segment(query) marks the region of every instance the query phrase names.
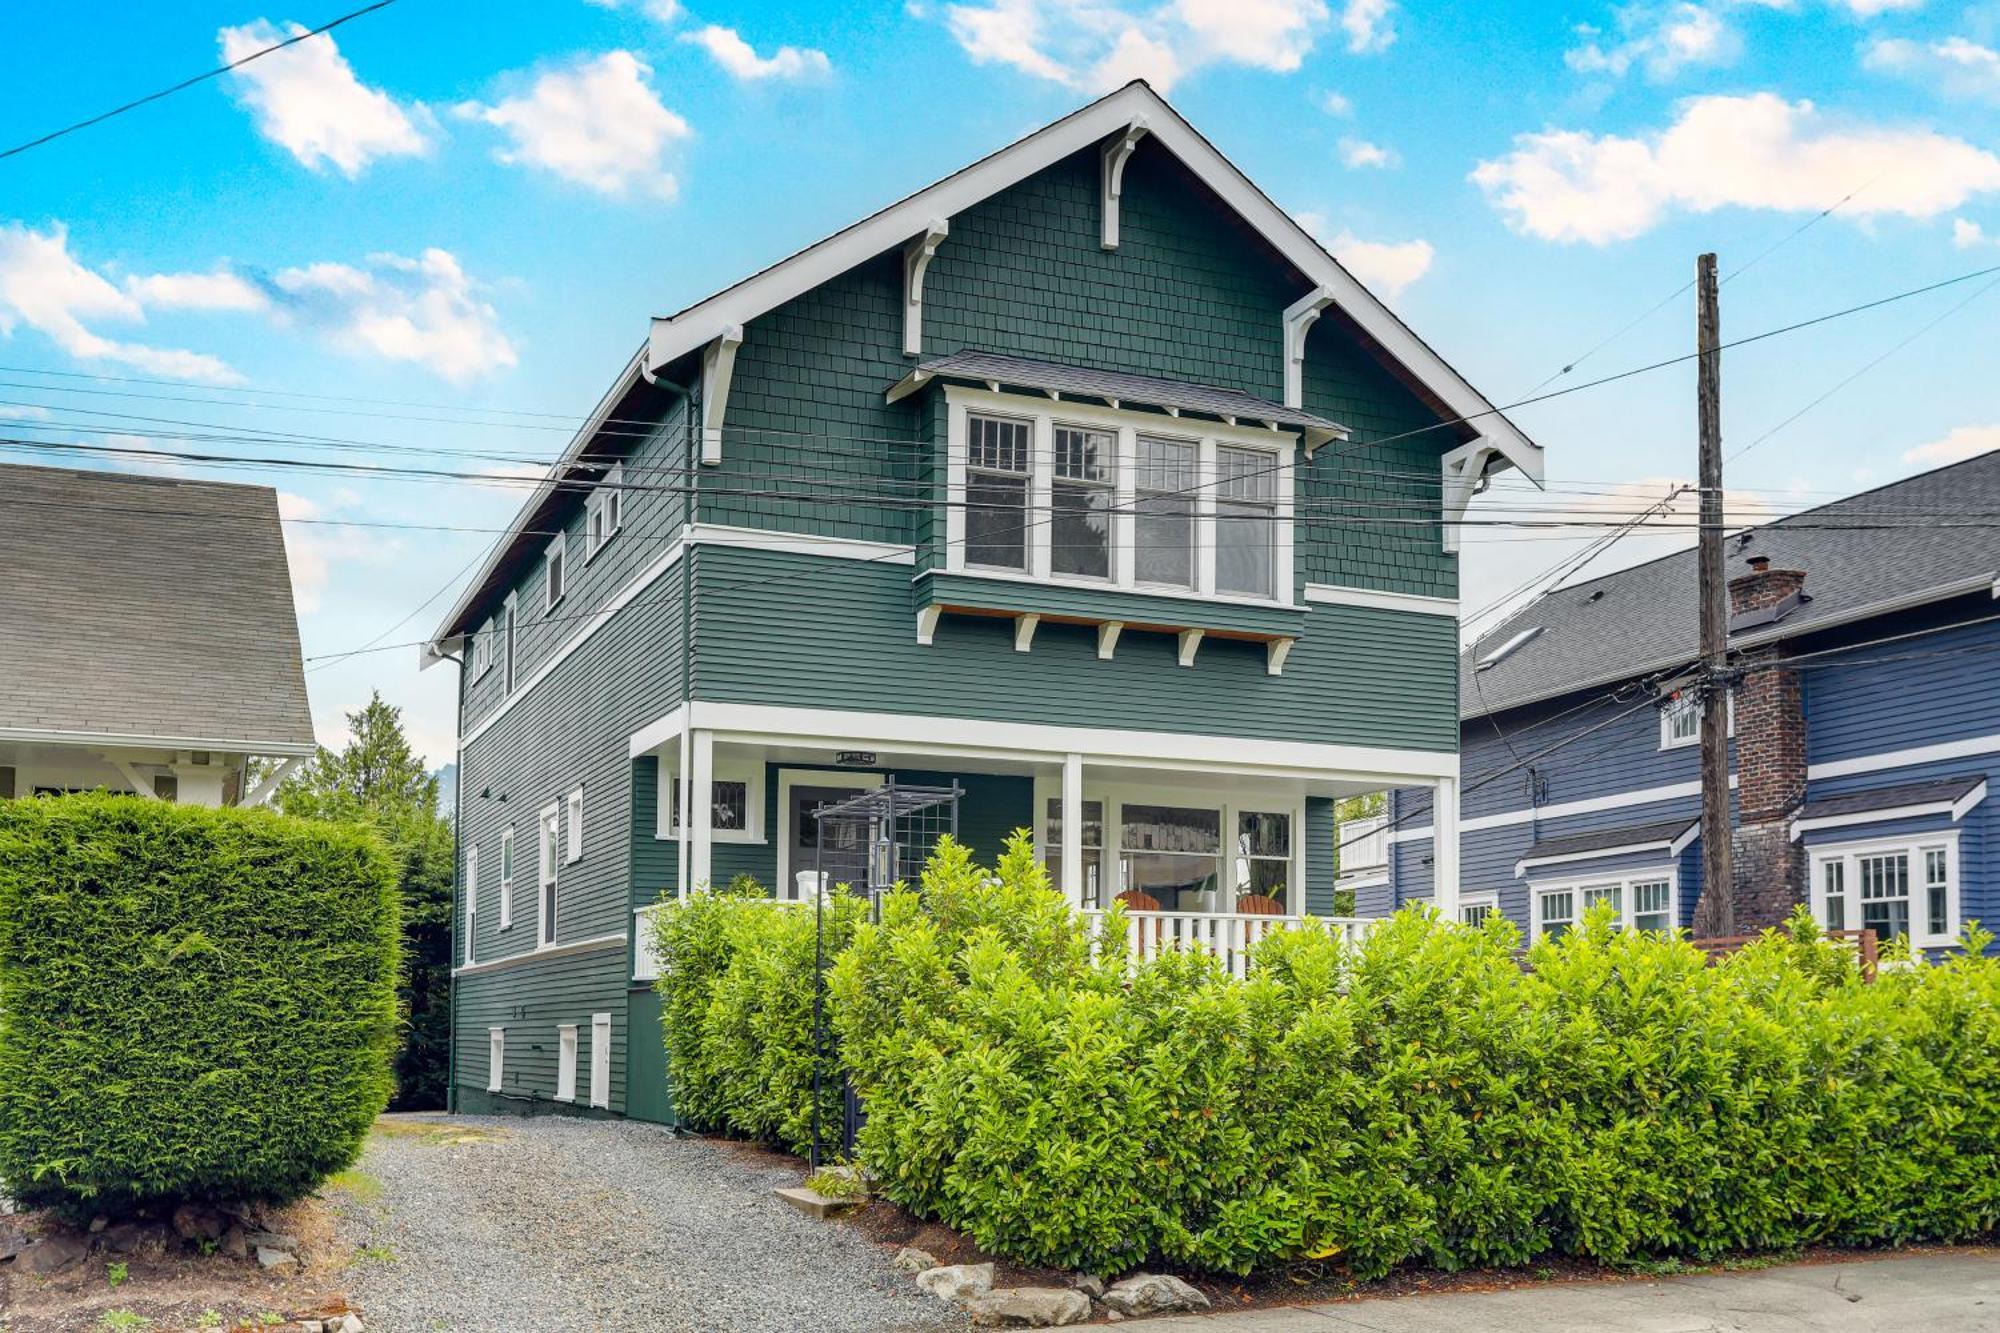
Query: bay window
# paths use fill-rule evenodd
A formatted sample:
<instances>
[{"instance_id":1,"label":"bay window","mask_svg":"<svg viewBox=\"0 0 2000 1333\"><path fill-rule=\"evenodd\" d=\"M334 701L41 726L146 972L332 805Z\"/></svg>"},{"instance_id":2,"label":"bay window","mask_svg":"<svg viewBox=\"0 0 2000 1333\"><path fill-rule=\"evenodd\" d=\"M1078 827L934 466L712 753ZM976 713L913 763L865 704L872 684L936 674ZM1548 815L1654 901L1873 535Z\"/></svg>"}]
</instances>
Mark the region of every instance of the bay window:
<instances>
[{"instance_id":1,"label":"bay window","mask_svg":"<svg viewBox=\"0 0 2000 1333\"><path fill-rule=\"evenodd\" d=\"M1954 943L1959 927L1959 886L1957 880L1957 830L1928 837L1878 840L1813 848L1810 881L1814 916L1826 929L1872 929L1881 943L1902 936L1918 947L1940 947Z\"/></svg>"},{"instance_id":2,"label":"bay window","mask_svg":"<svg viewBox=\"0 0 2000 1333\"><path fill-rule=\"evenodd\" d=\"M976 576L1069 582L1170 596L1208 597L1286 605L1292 604L1292 478L1297 435L1250 422L1221 422L954 386L946 391L950 407L945 510L939 562L942 569Z\"/></svg>"},{"instance_id":3,"label":"bay window","mask_svg":"<svg viewBox=\"0 0 2000 1333\"><path fill-rule=\"evenodd\" d=\"M1586 913L1600 904L1608 905L1616 928L1664 933L1677 928L1676 878L1671 870L1654 869L1628 872L1612 872L1592 880L1558 884L1535 884L1531 889L1533 935L1555 940L1580 925Z\"/></svg>"}]
</instances>

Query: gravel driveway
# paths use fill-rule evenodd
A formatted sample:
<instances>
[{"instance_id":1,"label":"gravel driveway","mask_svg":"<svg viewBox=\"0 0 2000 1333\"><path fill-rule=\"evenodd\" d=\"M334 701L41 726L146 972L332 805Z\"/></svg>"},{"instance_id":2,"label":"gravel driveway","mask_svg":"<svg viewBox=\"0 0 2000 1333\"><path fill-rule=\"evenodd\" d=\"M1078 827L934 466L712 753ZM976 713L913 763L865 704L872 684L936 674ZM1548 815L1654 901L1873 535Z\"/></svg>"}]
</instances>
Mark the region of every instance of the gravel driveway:
<instances>
[{"instance_id":1,"label":"gravel driveway","mask_svg":"<svg viewBox=\"0 0 2000 1333\"><path fill-rule=\"evenodd\" d=\"M374 1333L630 1331L876 1333L965 1328L962 1317L889 1268L887 1253L847 1225L810 1221L772 1196L774 1185L797 1183L798 1172L728 1146L675 1137L656 1127L631 1121L388 1116L371 1139L359 1170L381 1187L378 1198L343 1205L342 1237L361 1251L348 1276L350 1294Z\"/></svg>"}]
</instances>

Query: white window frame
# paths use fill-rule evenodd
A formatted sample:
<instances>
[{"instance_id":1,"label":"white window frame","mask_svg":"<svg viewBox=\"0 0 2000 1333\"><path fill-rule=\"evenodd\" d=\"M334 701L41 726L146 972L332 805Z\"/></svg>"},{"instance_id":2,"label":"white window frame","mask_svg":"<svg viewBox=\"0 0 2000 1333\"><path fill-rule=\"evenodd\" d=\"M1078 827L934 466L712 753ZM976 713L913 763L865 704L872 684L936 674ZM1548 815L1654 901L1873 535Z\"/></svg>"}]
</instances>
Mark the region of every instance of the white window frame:
<instances>
[{"instance_id":1,"label":"white window frame","mask_svg":"<svg viewBox=\"0 0 2000 1333\"><path fill-rule=\"evenodd\" d=\"M572 865L583 858L584 819L584 788L579 786L568 793L564 801L565 824L564 862Z\"/></svg>"},{"instance_id":2,"label":"white window frame","mask_svg":"<svg viewBox=\"0 0 2000 1333\"><path fill-rule=\"evenodd\" d=\"M1572 896L1572 914L1565 922L1573 929L1581 924L1588 906L1584 900L1584 890L1616 886L1619 891L1619 928L1634 929L1635 908L1634 885L1664 881L1668 884L1667 915L1671 929L1678 929L1681 918L1678 868L1671 865L1652 865L1635 869L1612 871L1595 875L1580 874L1560 880L1538 880L1529 882L1531 928L1529 940L1539 940L1544 934L1544 896L1568 891Z\"/></svg>"},{"instance_id":3,"label":"white window frame","mask_svg":"<svg viewBox=\"0 0 2000 1333\"><path fill-rule=\"evenodd\" d=\"M472 677L476 681L483 678L492 668L494 657L494 621L489 619L472 635L471 648Z\"/></svg>"},{"instance_id":4,"label":"white window frame","mask_svg":"<svg viewBox=\"0 0 2000 1333\"><path fill-rule=\"evenodd\" d=\"M746 828L742 830L711 829L710 838L713 843L763 844L767 839L765 824L766 767L762 759L718 759L714 761L711 782L732 781L746 783ZM679 841L679 774L677 756L663 756L659 765L656 811L656 839Z\"/></svg>"},{"instance_id":5,"label":"white window frame","mask_svg":"<svg viewBox=\"0 0 2000 1333\"><path fill-rule=\"evenodd\" d=\"M503 1090L505 1046L505 1034L506 1030L504 1026L492 1026L488 1028L489 1038L489 1070L487 1091L497 1093Z\"/></svg>"},{"instance_id":6,"label":"white window frame","mask_svg":"<svg viewBox=\"0 0 2000 1333\"><path fill-rule=\"evenodd\" d=\"M947 479L944 568L955 575L1002 581L1052 582L1094 589L1111 588L1153 595L1261 606L1295 606L1294 499L1299 437L1296 432L1211 422L948 385ZM1021 572L968 565L965 557L968 438L968 417L979 413L1031 422L1031 473L1027 571ZM1057 425L1114 431L1119 439L1115 455L1111 579L1050 573L1050 493L1054 470L1054 432ZM1135 493L1137 442L1139 435L1194 443L1198 448L1195 502L1195 580L1192 589L1137 582ZM1218 592L1215 585L1216 449L1221 445L1269 452L1276 471L1273 596L1268 598Z\"/></svg>"},{"instance_id":7,"label":"white window frame","mask_svg":"<svg viewBox=\"0 0 2000 1333\"><path fill-rule=\"evenodd\" d=\"M545 614L552 613L568 594L567 532L558 534L545 549L543 565L544 605Z\"/></svg>"},{"instance_id":8,"label":"white window frame","mask_svg":"<svg viewBox=\"0 0 2000 1333\"><path fill-rule=\"evenodd\" d=\"M537 924L536 949L555 948L557 929L559 925L560 857L558 844L561 822L561 803L552 803L541 808L537 821Z\"/></svg>"},{"instance_id":9,"label":"white window frame","mask_svg":"<svg viewBox=\"0 0 2000 1333\"><path fill-rule=\"evenodd\" d=\"M1483 919L1476 923L1467 920L1467 912L1477 909L1483 910L1490 915L1499 915L1500 911L1497 892L1462 894L1459 901L1459 924L1474 926L1483 925Z\"/></svg>"},{"instance_id":10,"label":"white window frame","mask_svg":"<svg viewBox=\"0 0 2000 1333\"><path fill-rule=\"evenodd\" d=\"M471 966L475 963L477 912L478 866L479 857L477 845L468 846L466 855L464 924L465 932L464 965Z\"/></svg>"},{"instance_id":11,"label":"white window frame","mask_svg":"<svg viewBox=\"0 0 2000 1333\"><path fill-rule=\"evenodd\" d=\"M573 1103L576 1093L576 1078L578 1055L578 1028L576 1024L560 1024L558 1028L558 1046L559 1052L557 1082L554 1100Z\"/></svg>"},{"instance_id":12,"label":"white window frame","mask_svg":"<svg viewBox=\"0 0 2000 1333\"><path fill-rule=\"evenodd\" d=\"M592 1014L591 1027L590 1087L590 1106L609 1110L612 1036L612 1016L608 1011Z\"/></svg>"},{"instance_id":13,"label":"white window frame","mask_svg":"<svg viewBox=\"0 0 2000 1333\"><path fill-rule=\"evenodd\" d=\"M501 831L501 864L499 930L504 931L510 930L513 924L512 913L514 874L516 866L516 829L511 825Z\"/></svg>"},{"instance_id":14,"label":"white window frame","mask_svg":"<svg viewBox=\"0 0 2000 1333\"><path fill-rule=\"evenodd\" d=\"M622 493L624 482L623 466L621 462L612 465L586 498L585 533L586 567L622 530ZM603 532L600 537L600 519Z\"/></svg>"},{"instance_id":15,"label":"white window frame","mask_svg":"<svg viewBox=\"0 0 2000 1333\"><path fill-rule=\"evenodd\" d=\"M1905 835L1821 844L1808 849L1810 906L1814 919L1824 927L1827 921L1823 866L1830 861L1843 862L1843 889L1846 929L1859 930L1862 924L1858 859L1887 854L1906 853L1909 866L1911 941L1916 948L1950 947L1956 944L1963 920L1958 828L1919 835ZM1942 933L1930 932L1924 852L1932 850L1945 851L1947 930Z\"/></svg>"},{"instance_id":16,"label":"white window frame","mask_svg":"<svg viewBox=\"0 0 2000 1333\"><path fill-rule=\"evenodd\" d=\"M1243 859L1233 850L1240 813L1280 813L1290 816L1290 853L1288 871L1286 920L1304 916L1306 860L1305 793L1299 784L1275 782L1148 781L1133 779L1101 781L1086 774L1082 799L1103 802L1103 845L1100 862L1100 883L1106 908L1127 887L1123 842L1123 810L1128 805L1158 805L1217 810L1221 818L1221 873L1228 881L1228 900L1212 909L1185 915L1213 914L1234 915L1235 898L1249 889L1237 881ZM1060 850L1048 838L1048 803L1062 796L1060 777L1050 776L1036 779L1032 831L1039 854Z\"/></svg>"},{"instance_id":17,"label":"white window frame","mask_svg":"<svg viewBox=\"0 0 2000 1333\"><path fill-rule=\"evenodd\" d=\"M520 640L518 594L510 590L503 601L504 625L504 642L500 645L505 650L504 676L503 683L505 694L512 696L520 676L517 668L518 648Z\"/></svg>"},{"instance_id":18,"label":"white window frame","mask_svg":"<svg viewBox=\"0 0 2000 1333\"><path fill-rule=\"evenodd\" d=\"M1664 751L1699 746L1701 738L1700 717L1703 711L1702 700L1690 694L1684 699L1663 704L1659 710L1659 750ZM1684 711L1692 711L1698 720L1694 731L1687 737L1672 736L1671 725L1672 717ZM1727 734L1733 738L1735 734L1735 721L1734 710L1735 694L1732 689L1726 703Z\"/></svg>"}]
</instances>

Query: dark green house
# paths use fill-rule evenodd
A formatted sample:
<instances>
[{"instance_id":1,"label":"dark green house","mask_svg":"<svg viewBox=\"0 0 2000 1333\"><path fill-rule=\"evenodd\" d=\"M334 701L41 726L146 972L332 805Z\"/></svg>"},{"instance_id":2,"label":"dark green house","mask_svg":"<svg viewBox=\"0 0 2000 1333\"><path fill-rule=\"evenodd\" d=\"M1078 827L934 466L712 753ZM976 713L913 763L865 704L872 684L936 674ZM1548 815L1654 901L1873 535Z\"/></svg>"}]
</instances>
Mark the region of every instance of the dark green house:
<instances>
[{"instance_id":1,"label":"dark green house","mask_svg":"<svg viewBox=\"0 0 2000 1333\"><path fill-rule=\"evenodd\" d=\"M428 655L460 666L460 962L455 985L455 1093L461 1109L571 1107L670 1119L644 916L664 896L747 872L790 899L865 873L865 847L821 824L816 811L887 783L957 786L960 836L989 857L1012 828L1032 829L1057 880L1084 911L1123 895L1151 939L1194 940L1235 952L1276 919L1331 910L1335 869L1332 803L1343 795L1415 784L1434 788L1441 824L1457 811L1456 521L1487 473L1511 466L1539 479L1542 453L1149 88L1137 82L651 327L651 333L436 632Z\"/></svg>"}]
</instances>

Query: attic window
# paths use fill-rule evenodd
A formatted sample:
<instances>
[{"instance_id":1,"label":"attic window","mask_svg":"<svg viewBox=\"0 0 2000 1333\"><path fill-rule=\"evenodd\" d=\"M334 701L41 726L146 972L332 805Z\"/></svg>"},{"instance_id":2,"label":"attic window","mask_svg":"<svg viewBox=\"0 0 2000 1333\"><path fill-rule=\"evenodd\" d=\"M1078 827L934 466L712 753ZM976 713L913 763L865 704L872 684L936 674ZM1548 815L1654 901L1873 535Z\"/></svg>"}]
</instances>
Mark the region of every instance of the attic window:
<instances>
[{"instance_id":1,"label":"attic window","mask_svg":"<svg viewBox=\"0 0 2000 1333\"><path fill-rule=\"evenodd\" d=\"M1498 665L1531 640L1538 636L1542 631L1542 626L1533 626L1518 633L1511 637L1490 653L1479 659L1475 670L1484 671Z\"/></svg>"}]
</instances>

